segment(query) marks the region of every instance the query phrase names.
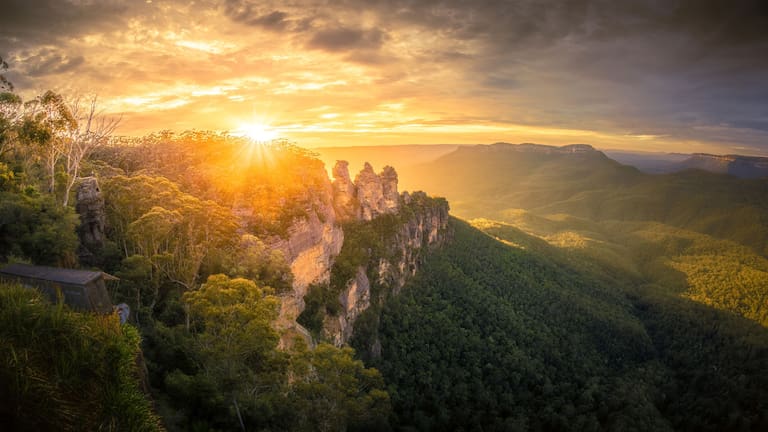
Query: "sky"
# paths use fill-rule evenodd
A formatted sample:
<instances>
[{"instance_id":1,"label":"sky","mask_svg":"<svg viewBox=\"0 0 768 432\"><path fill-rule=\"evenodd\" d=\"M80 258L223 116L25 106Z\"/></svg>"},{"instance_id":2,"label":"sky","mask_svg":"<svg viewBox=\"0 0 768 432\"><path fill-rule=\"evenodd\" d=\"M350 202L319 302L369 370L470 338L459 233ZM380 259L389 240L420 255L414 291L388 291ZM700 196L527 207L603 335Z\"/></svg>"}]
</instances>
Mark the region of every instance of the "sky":
<instances>
[{"instance_id":1,"label":"sky","mask_svg":"<svg viewBox=\"0 0 768 432\"><path fill-rule=\"evenodd\" d=\"M278 136L305 146L519 142L550 144L587 143L602 148L656 151L768 154L768 0L390 0L303 0L281 1L223 0L3 0L0 16L0 56L10 64L7 75L23 98L31 98L50 88L69 97L97 95L104 112L123 116L117 134L138 136L155 131L196 129L242 131L259 124Z\"/></svg>"}]
</instances>

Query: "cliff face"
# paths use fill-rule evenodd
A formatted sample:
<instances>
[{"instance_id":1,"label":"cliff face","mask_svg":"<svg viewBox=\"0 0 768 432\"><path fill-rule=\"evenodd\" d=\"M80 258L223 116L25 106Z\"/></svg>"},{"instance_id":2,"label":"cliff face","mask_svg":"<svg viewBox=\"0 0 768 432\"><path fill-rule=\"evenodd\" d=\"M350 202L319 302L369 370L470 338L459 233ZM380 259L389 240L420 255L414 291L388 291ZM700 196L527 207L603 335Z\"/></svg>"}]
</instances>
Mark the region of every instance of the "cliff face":
<instances>
[{"instance_id":1,"label":"cliff face","mask_svg":"<svg viewBox=\"0 0 768 432\"><path fill-rule=\"evenodd\" d=\"M380 175L382 187L383 203L383 213L396 213L399 208L398 179L398 176L394 168L390 166L385 166L381 174Z\"/></svg>"},{"instance_id":2,"label":"cliff face","mask_svg":"<svg viewBox=\"0 0 768 432\"><path fill-rule=\"evenodd\" d=\"M369 221L381 215L397 213L399 206L399 196L397 188L398 180L397 174L393 168L389 166L384 167L382 173L377 175L369 163L365 163L363 170L355 177L354 187L356 200L359 205L357 212L357 219L365 221Z\"/></svg>"},{"instance_id":3,"label":"cliff face","mask_svg":"<svg viewBox=\"0 0 768 432\"><path fill-rule=\"evenodd\" d=\"M337 161L333 169L333 203L337 218L342 221L352 220L356 218L360 207L356 197L356 188L349 175L348 165L348 161Z\"/></svg>"},{"instance_id":4,"label":"cliff face","mask_svg":"<svg viewBox=\"0 0 768 432\"><path fill-rule=\"evenodd\" d=\"M449 215L447 201L429 198L424 192L417 192L412 195L405 192L397 201L402 204L402 213L386 223L393 225L384 230L383 248L372 251L365 261L364 265L358 266L354 277L346 282L345 288L338 296L341 309L337 316L325 318L323 336L338 346L348 343L353 334L355 323L360 315L372 306L382 304L387 297L398 294L409 279L417 273L428 249L440 246L450 238L450 232L448 228ZM356 229L377 229L362 223Z\"/></svg>"},{"instance_id":5,"label":"cliff face","mask_svg":"<svg viewBox=\"0 0 768 432\"><path fill-rule=\"evenodd\" d=\"M339 345L346 343L352 335L354 324L358 316L385 295L395 294L417 270L425 250L444 241L448 218L448 207L445 201L434 200L421 193L399 195L397 188L398 180L396 171L391 167L385 167L378 175L368 163L352 182L346 161L338 161L332 171L334 179L332 184L324 173L318 173L324 180L319 191L315 190L307 198L302 216L294 218L284 236L265 239L271 249L281 251L289 264L294 277L291 291L283 295L278 326L287 335L282 345L290 343L288 339L298 333L308 338L309 332L296 321L306 308L305 299L309 289L327 289L331 285L343 287L338 295L338 314L325 318L327 324L321 335ZM372 229L383 224L387 225L383 249L365 258L345 280L331 280L332 269L345 243L345 229ZM364 250L372 250L372 245L360 244Z\"/></svg>"},{"instance_id":6,"label":"cliff face","mask_svg":"<svg viewBox=\"0 0 768 432\"><path fill-rule=\"evenodd\" d=\"M271 247L282 252L288 262L294 277L292 292L284 295L282 300L281 315L282 321L293 322L304 309L304 297L310 284L328 282L334 258L339 254L343 243L344 235L342 228L336 221L332 208L328 206L321 206L314 210L308 210L306 218L296 220L289 228L287 238L271 241Z\"/></svg>"},{"instance_id":7,"label":"cliff face","mask_svg":"<svg viewBox=\"0 0 768 432\"><path fill-rule=\"evenodd\" d=\"M296 323L296 319L304 309L304 298L310 285L314 283L327 283L330 277L330 272L334 259L340 252L344 239L344 233L339 223L334 206L334 189L323 170L313 174L322 180L320 190L316 190L308 197L303 209L303 216L295 218L288 228L286 236L269 238L265 240L271 249L280 251L288 262L293 276L292 291L281 295L281 308L278 326L283 330L294 330L300 334L307 336L308 332Z\"/></svg>"}]
</instances>

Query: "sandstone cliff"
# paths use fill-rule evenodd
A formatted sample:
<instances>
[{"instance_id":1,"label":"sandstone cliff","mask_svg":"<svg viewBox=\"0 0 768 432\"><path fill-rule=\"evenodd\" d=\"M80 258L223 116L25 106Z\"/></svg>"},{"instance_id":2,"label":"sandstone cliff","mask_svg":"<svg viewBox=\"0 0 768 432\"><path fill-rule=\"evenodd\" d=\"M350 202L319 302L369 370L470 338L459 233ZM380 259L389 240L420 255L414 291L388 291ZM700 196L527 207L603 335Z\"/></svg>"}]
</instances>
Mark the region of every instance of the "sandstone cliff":
<instances>
[{"instance_id":1,"label":"sandstone cliff","mask_svg":"<svg viewBox=\"0 0 768 432\"><path fill-rule=\"evenodd\" d=\"M350 253L358 253L362 251L365 255L361 265L357 266L354 276L344 283L344 288L338 296L341 308L337 315L325 317L323 328L323 336L338 346L348 343L354 332L354 326L359 316L373 305L380 305L387 297L398 294L409 279L417 273L428 250L441 245L451 236L448 227L449 215L447 201L431 198L422 192L411 194L405 193L397 200L402 204L401 213L387 219L375 220L347 228L357 230L372 230L382 241L380 245L362 244ZM340 281L330 281L338 285Z\"/></svg>"},{"instance_id":2,"label":"sandstone cliff","mask_svg":"<svg viewBox=\"0 0 768 432\"><path fill-rule=\"evenodd\" d=\"M448 208L445 200L433 200L423 193L399 194L397 173L393 167L385 167L379 175L375 173L372 166L366 163L361 172L351 181L347 161L338 161L332 171L334 179L332 183L324 173L315 173L323 179L306 197L301 214L293 219L282 237L274 236L265 240L271 249L280 251L286 259L293 274L292 290L282 296L282 304L278 325L285 335L283 345L290 343L289 339L299 333L308 338L309 332L298 322L309 313L325 317L326 310L315 304L309 306L312 310L305 312L308 306L305 301L309 290L333 290L334 305L327 307L337 313L324 319L329 324L322 330L314 328L315 334L342 346L352 335L356 318L373 303L382 301L385 296L397 293L418 268L424 253L428 248L444 242L448 218ZM352 253L356 263L348 272L334 270L338 258L348 265ZM365 241L361 241L360 232L379 232ZM352 230L354 237L349 242L344 230Z\"/></svg>"},{"instance_id":3,"label":"sandstone cliff","mask_svg":"<svg viewBox=\"0 0 768 432\"><path fill-rule=\"evenodd\" d=\"M312 175L315 180L319 179L319 187L310 191L304 199L302 215L294 218L288 227L285 235L269 237L265 241L271 249L280 251L289 265L293 275L292 290L281 296L281 309L277 326L291 337L291 330L308 337L308 332L295 322L304 309L304 297L310 284L328 283L333 262L340 251L344 240L344 233L338 220L334 206L334 189L324 170L320 169Z\"/></svg>"},{"instance_id":4,"label":"sandstone cliff","mask_svg":"<svg viewBox=\"0 0 768 432\"><path fill-rule=\"evenodd\" d=\"M359 212L360 205L356 197L356 188L349 175L348 165L348 161L337 161L333 169L333 205L338 219L344 221L356 219Z\"/></svg>"},{"instance_id":5,"label":"sandstone cliff","mask_svg":"<svg viewBox=\"0 0 768 432\"><path fill-rule=\"evenodd\" d=\"M365 163L363 170L355 177L355 196L359 205L358 219L366 221L369 221L380 215L387 214L396 213L399 207L399 197L397 189L398 178L394 168L388 166L384 168L381 174L377 175L369 163Z\"/></svg>"}]
</instances>

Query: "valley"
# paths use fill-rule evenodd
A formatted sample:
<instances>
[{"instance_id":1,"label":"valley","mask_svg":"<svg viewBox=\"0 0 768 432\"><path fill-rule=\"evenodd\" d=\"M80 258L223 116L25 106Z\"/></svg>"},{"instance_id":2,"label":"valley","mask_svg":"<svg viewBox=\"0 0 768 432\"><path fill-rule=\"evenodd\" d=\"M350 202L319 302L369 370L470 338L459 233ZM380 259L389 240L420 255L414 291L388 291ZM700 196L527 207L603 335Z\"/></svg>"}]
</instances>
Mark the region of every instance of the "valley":
<instances>
[{"instance_id":1,"label":"valley","mask_svg":"<svg viewBox=\"0 0 768 432\"><path fill-rule=\"evenodd\" d=\"M191 131L181 134L161 133L134 140L115 140L96 149L85 163L92 175L79 183L70 206L57 206L65 191L41 192L45 166L29 163L24 146L5 154L2 214L14 215L2 236L4 260L61 267L84 266L100 268L120 280L108 286L110 298L130 308L126 333L109 318L96 318L96 328L115 333L114 345L123 352L123 377L139 374L141 385L126 381L125 417L103 405L89 421L129 422L151 430L223 429L312 430L319 426L342 430L759 430L768 425L768 376L763 366L768 360L768 285L766 181L698 171L653 175L619 163L588 145L553 146L500 144L433 148L365 149L380 160L416 161L399 168L337 161L330 168L311 151L283 142L257 144L229 135ZM65 399L70 383L42 391L26 384L13 384L25 397L12 403L22 413L36 397L66 400L49 408L53 424L66 424L69 410L88 409L79 399ZM80 319L63 304L16 309L37 299L9 284L3 313L28 319L65 313ZM5 340L37 362L46 383L68 378L67 371L45 369L43 352L8 333ZM9 357L1 379L35 380ZM14 427L32 427L28 418L13 416ZM77 364L81 350L69 354Z\"/></svg>"}]
</instances>

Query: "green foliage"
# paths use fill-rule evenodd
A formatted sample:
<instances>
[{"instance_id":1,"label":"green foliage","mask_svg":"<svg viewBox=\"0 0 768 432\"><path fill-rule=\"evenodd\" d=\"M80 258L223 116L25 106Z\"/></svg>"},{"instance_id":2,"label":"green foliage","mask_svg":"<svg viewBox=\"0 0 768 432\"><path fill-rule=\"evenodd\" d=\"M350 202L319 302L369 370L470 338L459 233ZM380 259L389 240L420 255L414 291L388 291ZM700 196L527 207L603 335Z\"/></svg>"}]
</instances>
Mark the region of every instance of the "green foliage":
<instances>
[{"instance_id":1,"label":"green foliage","mask_svg":"<svg viewBox=\"0 0 768 432\"><path fill-rule=\"evenodd\" d=\"M130 175L147 174L166 177L180 186L181 190L203 199L213 200L222 205L244 210L240 215L247 223L248 229L252 234L286 236L288 228L296 218L306 217L308 210L316 206L316 200L323 196L327 186L327 175L322 163L308 151L284 142L277 142L267 145L254 144L246 139L203 131L189 131L179 134L166 131L136 139L115 140L111 146L97 150L95 158Z\"/></svg>"},{"instance_id":2,"label":"green foliage","mask_svg":"<svg viewBox=\"0 0 768 432\"><path fill-rule=\"evenodd\" d=\"M241 368L253 371L260 371L266 364L268 358L277 345L278 335L270 325L278 316L279 300L268 291L263 290L251 281L244 279L230 279L224 275L212 275L199 289L186 292L182 299L189 307L193 326L198 325L201 329L196 338L207 371L226 387L233 388L248 377Z\"/></svg>"},{"instance_id":3,"label":"green foliage","mask_svg":"<svg viewBox=\"0 0 768 432\"><path fill-rule=\"evenodd\" d=\"M77 215L69 208L62 207L49 196L39 194L34 191L16 192L0 191L0 259L6 259L11 255L28 258L33 262L39 264L73 266L76 262L75 251L79 242L75 230L79 222Z\"/></svg>"},{"instance_id":4,"label":"green foliage","mask_svg":"<svg viewBox=\"0 0 768 432\"><path fill-rule=\"evenodd\" d=\"M288 264L281 251L271 250L255 235L245 234L241 236L239 244L227 256L220 259L229 270L229 275L233 277L243 277L273 288L278 294L289 291L292 287L293 277Z\"/></svg>"},{"instance_id":5,"label":"green foliage","mask_svg":"<svg viewBox=\"0 0 768 432\"><path fill-rule=\"evenodd\" d=\"M139 389L139 334L133 327L120 325L116 315L104 316L72 312L65 306L48 304L37 291L13 285L0 285L0 401L0 412L4 425L12 430L107 430L156 431L162 429L146 397Z\"/></svg>"},{"instance_id":6,"label":"green foliage","mask_svg":"<svg viewBox=\"0 0 768 432\"><path fill-rule=\"evenodd\" d=\"M170 430L240 429L240 418L248 430L387 430L389 403L380 374L353 359L353 350L322 345L315 350L309 350L299 340L291 353L277 350L278 336L272 327L279 303L269 289L244 279L231 279L223 275L213 275L199 289L186 292L181 300L187 305L191 320L188 332L183 324L171 328L159 323L147 331L148 344L146 348L152 382L161 392L161 412ZM318 428L318 424L334 427L330 429Z\"/></svg>"},{"instance_id":7,"label":"green foliage","mask_svg":"<svg viewBox=\"0 0 768 432\"><path fill-rule=\"evenodd\" d=\"M698 302L733 312L768 326L768 311L763 309L765 290L768 285L768 261L750 249L734 242L716 239L711 236L652 222L628 222L617 221L597 223L573 217L539 217L523 211L507 214L507 218L512 224L482 220L472 221L475 225L501 241L554 258L559 262L577 266L603 278L610 278L625 286L642 283L661 288L669 293L682 295ZM532 246L525 238L537 240L539 244ZM536 236L532 237L522 232L518 227Z\"/></svg>"},{"instance_id":8,"label":"green foliage","mask_svg":"<svg viewBox=\"0 0 768 432\"><path fill-rule=\"evenodd\" d=\"M137 176L133 177L115 176L103 181L102 188L105 198L109 238L124 252L124 258L117 267L108 269L116 274L125 276L128 282L120 294L123 298L128 298L137 311L143 311L145 307L151 316L164 300L173 290L187 290L195 287L203 268L215 269L214 259L229 252L236 244L236 219L230 210L211 201L204 201L180 191L177 185L162 177Z\"/></svg>"},{"instance_id":9,"label":"green foliage","mask_svg":"<svg viewBox=\"0 0 768 432\"><path fill-rule=\"evenodd\" d=\"M297 318L297 322L310 331L313 337L317 339L321 338L325 317L328 315L337 315L341 308L337 293L326 284L312 284L307 288L307 293L304 297L305 308Z\"/></svg>"},{"instance_id":10,"label":"green foliage","mask_svg":"<svg viewBox=\"0 0 768 432\"><path fill-rule=\"evenodd\" d=\"M342 430L379 431L389 430L387 419L390 409L389 395L384 390L384 382L379 372L374 369L366 369L361 361L354 359L354 351L350 348L339 349L327 344L321 344L311 351L301 346L291 359L290 372L293 381L288 397L297 417L296 431L338 431Z\"/></svg>"},{"instance_id":11,"label":"green foliage","mask_svg":"<svg viewBox=\"0 0 768 432\"><path fill-rule=\"evenodd\" d=\"M768 374L761 365L768 361L768 331L748 321L710 309L705 312L695 303L671 295L632 288L632 278L618 279L580 269L557 256L506 246L455 220L455 241L429 257L419 273L399 296L389 299L381 311L378 331L382 356L372 364L380 369L389 386L398 427L419 430L660 430L762 430L767 424L766 410ZM739 394L728 398L728 403L707 411L723 399L714 388L724 388ZM545 250L548 246L520 233L516 241ZM364 349L366 341L354 340L358 349Z\"/></svg>"}]
</instances>

